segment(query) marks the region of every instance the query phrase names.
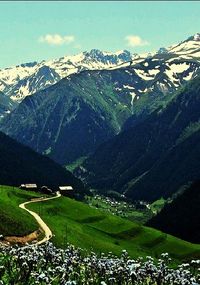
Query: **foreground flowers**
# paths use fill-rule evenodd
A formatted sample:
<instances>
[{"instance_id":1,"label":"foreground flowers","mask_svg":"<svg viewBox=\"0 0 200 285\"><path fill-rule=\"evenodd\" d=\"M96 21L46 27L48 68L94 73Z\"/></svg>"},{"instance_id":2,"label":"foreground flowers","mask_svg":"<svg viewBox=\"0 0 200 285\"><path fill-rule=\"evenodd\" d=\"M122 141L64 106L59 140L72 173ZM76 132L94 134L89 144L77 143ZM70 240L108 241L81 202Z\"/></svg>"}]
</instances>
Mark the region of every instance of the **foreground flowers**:
<instances>
[{"instance_id":1,"label":"foreground flowers","mask_svg":"<svg viewBox=\"0 0 200 285\"><path fill-rule=\"evenodd\" d=\"M145 259L139 258L135 260L129 258L128 253L124 250L119 258L111 254L106 255L102 254L98 257L95 253L91 252L89 255L79 248L69 245L65 250L56 248L52 243L49 242L42 246L10 247L0 247L0 285L9 284L27 285L36 284L44 284L77 285L82 284L87 285L91 284L112 285L116 284L121 285L137 284L146 285L167 285L174 284L183 285L200 283L200 260L193 260L190 264L186 263L178 266L178 268L174 269L169 268L170 259L168 254L162 254L160 259L156 261L151 257L146 257Z\"/></svg>"}]
</instances>

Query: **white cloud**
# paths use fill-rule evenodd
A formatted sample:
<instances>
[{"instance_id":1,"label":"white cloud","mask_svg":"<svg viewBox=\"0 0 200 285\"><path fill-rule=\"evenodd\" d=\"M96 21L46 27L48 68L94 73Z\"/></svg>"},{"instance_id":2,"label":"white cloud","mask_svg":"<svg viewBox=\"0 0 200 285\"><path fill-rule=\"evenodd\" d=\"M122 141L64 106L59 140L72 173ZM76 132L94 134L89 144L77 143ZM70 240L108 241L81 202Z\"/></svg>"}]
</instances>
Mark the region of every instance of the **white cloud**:
<instances>
[{"instance_id":1,"label":"white cloud","mask_svg":"<svg viewBox=\"0 0 200 285\"><path fill-rule=\"evenodd\" d=\"M39 38L39 42L46 43L52 45L58 45L69 44L75 41L75 37L72 35L60 36L62 35L56 34L48 34L44 36L42 36Z\"/></svg>"},{"instance_id":2,"label":"white cloud","mask_svg":"<svg viewBox=\"0 0 200 285\"><path fill-rule=\"evenodd\" d=\"M73 46L75 47L73 48L77 49L81 49L81 45L79 44L77 44Z\"/></svg>"},{"instance_id":3,"label":"white cloud","mask_svg":"<svg viewBox=\"0 0 200 285\"><path fill-rule=\"evenodd\" d=\"M144 40L140 37L136 35L129 35L125 37L126 42L127 40L127 44L129 47L144 46L149 45L149 42L145 40Z\"/></svg>"}]
</instances>

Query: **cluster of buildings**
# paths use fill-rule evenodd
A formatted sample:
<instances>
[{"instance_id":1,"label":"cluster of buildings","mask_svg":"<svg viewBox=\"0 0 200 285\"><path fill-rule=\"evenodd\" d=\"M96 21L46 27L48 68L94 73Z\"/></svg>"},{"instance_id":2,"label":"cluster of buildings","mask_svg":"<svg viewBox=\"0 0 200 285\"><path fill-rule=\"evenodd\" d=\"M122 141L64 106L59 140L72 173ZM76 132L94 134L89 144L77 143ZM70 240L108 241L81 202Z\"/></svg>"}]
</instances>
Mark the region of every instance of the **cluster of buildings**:
<instances>
[{"instance_id":1,"label":"cluster of buildings","mask_svg":"<svg viewBox=\"0 0 200 285\"><path fill-rule=\"evenodd\" d=\"M72 186L68 185L63 186L59 186L57 187L59 188L54 191L46 186L38 187L37 184L21 184L19 187L20 189L30 191L34 191L43 193L48 194L52 194L56 192L57 191L60 191L61 194L65 196L69 196L72 197L74 193L74 190Z\"/></svg>"}]
</instances>

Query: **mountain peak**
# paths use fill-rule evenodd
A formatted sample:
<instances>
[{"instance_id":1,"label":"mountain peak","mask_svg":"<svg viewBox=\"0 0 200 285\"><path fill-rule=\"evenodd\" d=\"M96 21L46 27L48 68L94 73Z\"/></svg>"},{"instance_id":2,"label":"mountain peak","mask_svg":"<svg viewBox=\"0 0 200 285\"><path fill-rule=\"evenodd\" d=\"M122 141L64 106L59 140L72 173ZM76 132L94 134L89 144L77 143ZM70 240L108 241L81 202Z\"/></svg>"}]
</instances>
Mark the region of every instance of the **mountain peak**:
<instances>
[{"instance_id":1,"label":"mountain peak","mask_svg":"<svg viewBox=\"0 0 200 285\"><path fill-rule=\"evenodd\" d=\"M86 55L92 57L105 56L103 57L107 56L111 57L112 56L116 56L120 58L122 56L126 56L131 57L131 53L127 50L121 50L114 52L102 51L98 49L92 49L89 51L82 52Z\"/></svg>"},{"instance_id":2,"label":"mountain peak","mask_svg":"<svg viewBox=\"0 0 200 285\"><path fill-rule=\"evenodd\" d=\"M184 41L182 42L196 41L200 41L200 33L197 33L189 37Z\"/></svg>"},{"instance_id":3,"label":"mountain peak","mask_svg":"<svg viewBox=\"0 0 200 285\"><path fill-rule=\"evenodd\" d=\"M37 65L39 63L35 61L32 62L24 63L20 65L15 66L17 67L33 67Z\"/></svg>"},{"instance_id":4,"label":"mountain peak","mask_svg":"<svg viewBox=\"0 0 200 285\"><path fill-rule=\"evenodd\" d=\"M92 60L97 61L102 64L109 65L116 65L120 63L130 61L132 58L132 56L130 52L126 50L121 50L116 52L112 52L102 51L98 49L92 49L91 51L87 51L83 52L84 55L86 60L89 61L92 59Z\"/></svg>"},{"instance_id":5,"label":"mountain peak","mask_svg":"<svg viewBox=\"0 0 200 285\"><path fill-rule=\"evenodd\" d=\"M164 47L163 47L159 48L159 50L157 52L157 54L164 54L168 53L168 50Z\"/></svg>"},{"instance_id":6,"label":"mountain peak","mask_svg":"<svg viewBox=\"0 0 200 285\"><path fill-rule=\"evenodd\" d=\"M196 33L193 37L193 40L198 41L200 41L200 33Z\"/></svg>"},{"instance_id":7,"label":"mountain peak","mask_svg":"<svg viewBox=\"0 0 200 285\"><path fill-rule=\"evenodd\" d=\"M104 56L104 54L109 54L109 53L101 51L102 50L96 49L90 49L92 50L83 52L84 55L88 57L88 56L92 58L95 58L100 56Z\"/></svg>"}]
</instances>

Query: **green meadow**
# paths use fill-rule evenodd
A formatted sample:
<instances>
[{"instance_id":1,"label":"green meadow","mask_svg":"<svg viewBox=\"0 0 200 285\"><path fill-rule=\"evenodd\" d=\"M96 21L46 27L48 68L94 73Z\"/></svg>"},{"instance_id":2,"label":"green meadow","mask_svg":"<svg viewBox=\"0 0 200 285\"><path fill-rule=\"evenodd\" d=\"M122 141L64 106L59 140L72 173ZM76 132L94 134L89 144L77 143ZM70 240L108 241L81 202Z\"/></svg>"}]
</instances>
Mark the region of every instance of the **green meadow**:
<instances>
[{"instance_id":1,"label":"green meadow","mask_svg":"<svg viewBox=\"0 0 200 285\"><path fill-rule=\"evenodd\" d=\"M10 235L23 236L24 234L28 234L32 232L37 229L38 225L34 218L25 211L19 208L19 204L39 195L33 192L23 191L17 188L13 187L0 185L0 234L6 235Z\"/></svg>"},{"instance_id":2,"label":"green meadow","mask_svg":"<svg viewBox=\"0 0 200 285\"><path fill-rule=\"evenodd\" d=\"M103 252L107 253L111 251L118 256L124 248L126 249L132 257L151 255L157 257L163 252L168 252L173 259L180 260L186 260L195 257L200 257L200 245L196 245L166 234L160 231L140 225L129 220L111 214L105 213L96 209L92 208L85 204L62 196L61 198L43 203L44 202L28 205L30 209L40 213L45 222L49 225L54 234L53 241L58 247L65 247L67 243L71 243L84 249L88 250L92 250L98 253Z\"/></svg>"},{"instance_id":3,"label":"green meadow","mask_svg":"<svg viewBox=\"0 0 200 285\"><path fill-rule=\"evenodd\" d=\"M94 209L83 203L64 197L45 202L38 202L33 204L29 204L28 208L38 213L51 229L54 235L52 240L55 245L59 247L65 247L67 243L71 243L86 250L93 251L97 253L103 252L107 253L111 252L117 255L119 255L123 249L127 250L131 257L151 255L155 257L159 256L163 252L168 252L172 258L178 261L188 260L195 257L200 257L200 245L196 245L179 239L154 229L143 226L126 219ZM37 229L38 226L34 219L25 211L17 207L21 203L39 195L38 193L24 191L16 188L5 186L0 186L0 234L7 235L24 235Z\"/></svg>"}]
</instances>

